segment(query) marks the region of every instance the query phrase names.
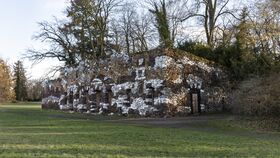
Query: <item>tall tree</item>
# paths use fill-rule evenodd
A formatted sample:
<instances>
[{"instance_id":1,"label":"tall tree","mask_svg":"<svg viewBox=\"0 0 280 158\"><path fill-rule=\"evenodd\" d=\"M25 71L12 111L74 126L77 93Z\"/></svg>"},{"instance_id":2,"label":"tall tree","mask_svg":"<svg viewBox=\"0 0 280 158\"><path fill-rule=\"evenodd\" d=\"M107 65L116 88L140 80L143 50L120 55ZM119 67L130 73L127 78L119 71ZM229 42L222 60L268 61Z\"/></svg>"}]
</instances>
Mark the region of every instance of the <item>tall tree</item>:
<instances>
[{"instance_id":1,"label":"tall tree","mask_svg":"<svg viewBox=\"0 0 280 158\"><path fill-rule=\"evenodd\" d=\"M40 23L41 28L41 32L35 36L35 40L40 40L44 42L50 43L50 48L46 50L36 50L32 49L28 50L26 57L34 61L40 61L46 58L56 58L61 61L64 61L66 66L70 66L73 67L77 66L80 61L84 61L88 60L90 61L97 60L102 57L106 56L106 51L112 47L108 42L108 25L110 21L110 17L112 13L114 8L118 5L119 0L71 0L69 5L66 11L67 20L63 21L56 20L55 23L44 22Z\"/></svg>"},{"instance_id":2,"label":"tall tree","mask_svg":"<svg viewBox=\"0 0 280 158\"><path fill-rule=\"evenodd\" d=\"M166 48L172 48L173 46L174 41L172 40L170 28L168 18L166 4L165 0L160 0L160 3L154 2L153 1L152 8L148 10L155 16L156 22L156 26L159 34L160 46Z\"/></svg>"},{"instance_id":3,"label":"tall tree","mask_svg":"<svg viewBox=\"0 0 280 158\"><path fill-rule=\"evenodd\" d=\"M28 97L28 101L40 101L42 99L43 91L42 80L34 79L36 80L28 80L27 85L27 89L28 89L27 93Z\"/></svg>"},{"instance_id":4,"label":"tall tree","mask_svg":"<svg viewBox=\"0 0 280 158\"><path fill-rule=\"evenodd\" d=\"M154 33L156 32L153 24L153 20L150 16L150 12L145 12L144 8L140 11L137 11L137 7L135 4L129 3L125 3L121 9L120 7L119 14L115 15L110 27L110 37L113 42L118 48L119 51L130 53L140 52L147 51L150 47L154 46L153 45L152 41L156 38L154 38Z\"/></svg>"},{"instance_id":5,"label":"tall tree","mask_svg":"<svg viewBox=\"0 0 280 158\"><path fill-rule=\"evenodd\" d=\"M56 19L55 18L55 22L52 23L44 21L39 23L39 27L41 28L39 33L33 36L34 39L49 44L49 49L35 50L37 49L28 49L26 55L25 53L25 57L31 60L36 63L38 63L47 58L55 58L60 61L63 62L66 66L70 66L73 67L77 65L77 62L78 54L75 49L75 39L70 31L70 30L64 28L63 25L64 23Z\"/></svg>"},{"instance_id":6,"label":"tall tree","mask_svg":"<svg viewBox=\"0 0 280 158\"><path fill-rule=\"evenodd\" d=\"M248 12L248 8L244 8L241 13L240 15L240 19L239 23L235 26L236 33L234 34L235 38L235 42L233 43L233 47L231 48L232 53L227 54L228 58L225 60L230 63L229 66L230 70L232 74L237 79L243 79L248 76L248 74L256 73L257 71L256 54L253 52L254 46L251 30L251 24L249 20Z\"/></svg>"},{"instance_id":7,"label":"tall tree","mask_svg":"<svg viewBox=\"0 0 280 158\"><path fill-rule=\"evenodd\" d=\"M125 49L127 53L135 52L135 41L134 28L134 24L137 17L136 18L137 14L136 11L135 6L130 3L126 3L123 7L121 11L122 11L122 14L120 18L121 30L123 37L124 37Z\"/></svg>"},{"instance_id":8,"label":"tall tree","mask_svg":"<svg viewBox=\"0 0 280 158\"><path fill-rule=\"evenodd\" d=\"M9 67L6 62L2 59L0 58L0 89L0 102L10 101L13 100L14 96L14 94L12 90L12 85L11 72Z\"/></svg>"},{"instance_id":9,"label":"tall tree","mask_svg":"<svg viewBox=\"0 0 280 158\"><path fill-rule=\"evenodd\" d=\"M205 31L207 43L211 48L214 48L215 44L215 32L217 29L219 20L223 17L227 15L231 16L232 17L237 18L235 14L236 14L234 10L233 10L228 7L229 3L232 0L196 0L192 7L196 9L192 9L193 12L189 13L186 17L182 18L181 21L184 21L192 17L199 17L203 25ZM222 19L223 21L226 19Z\"/></svg>"},{"instance_id":10,"label":"tall tree","mask_svg":"<svg viewBox=\"0 0 280 158\"><path fill-rule=\"evenodd\" d=\"M95 1L97 10L95 20L96 18L97 28L99 29L100 33L98 37L99 41L98 44L99 50L101 53L101 57L105 57L106 55L106 50L111 49L109 42L107 39L109 35L109 25L111 18L113 12L116 7L120 4L122 0L92 0Z\"/></svg>"},{"instance_id":11,"label":"tall tree","mask_svg":"<svg viewBox=\"0 0 280 158\"><path fill-rule=\"evenodd\" d=\"M156 27L157 27L160 45L162 47L173 47L176 40L178 40L178 35L183 34L186 32L183 28L184 26L182 22L189 18L186 18L189 13L192 13L190 7L189 8L190 3L188 2L191 0L145 0L145 4L148 5L147 7L154 17L154 22Z\"/></svg>"},{"instance_id":12,"label":"tall tree","mask_svg":"<svg viewBox=\"0 0 280 158\"><path fill-rule=\"evenodd\" d=\"M240 19L241 19L239 23L236 27L236 31L237 31L235 35L236 40L235 42L239 50L238 51L242 52L244 57L244 61L246 61L245 56L249 56L251 53L254 47L252 34L251 32L251 28L252 28L251 24L249 20L248 9L246 8L244 8L241 13L240 15Z\"/></svg>"},{"instance_id":13,"label":"tall tree","mask_svg":"<svg viewBox=\"0 0 280 158\"><path fill-rule=\"evenodd\" d=\"M70 5L66 10L66 15L69 20L70 21L65 24L64 24L63 28L69 32L76 41L75 42L75 46L73 46L74 51L78 54L80 55L81 60L85 60L87 58L93 58L99 55L96 54L97 50L93 49L96 48L97 38L96 40L96 35L98 31L96 27L95 19L93 18L94 14L93 1L89 0L72 0L70 1Z\"/></svg>"},{"instance_id":14,"label":"tall tree","mask_svg":"<svg viewBox=\"0 0 280 158\"><path fill-rule=\"evenodd\" d=\"M280 1L274 0L261 0L263 1L258 1L254 4L255 8L256 9L252 9L250 16L253 27L252 31L253 31L255 36L256 50L259 53L264 53L274 55L279 53L280 51Z\"/></svg>"},{"instance_id":15,"label":"tall tree","mask_svg":"<svg viewBox=\"0 0 280 158\"><path fill-rule=\"evenodd\" d=\"M18 101L26 101L27 99L27 79L25 74L25 70L23 66L23 63L21 61L17 61L14 66L14 81L15 85L14 89L17 102Z\"/></svg>"},{"instance_id":16,"label":"tall tree","mask_svg":"<svg viewBox=\"0 0 280 158\"><path fill-rule=\"evenodd\" d=\"M139 15L138 13L138 15L134 22L133 28L134 34L136 38L136 50L141 52L146 51L150 48L154 46L153 45L152 39L153 41L154 28L152 24L152 19L147 15L149 14L145 14Z\"/></svg>"}]
</instances>

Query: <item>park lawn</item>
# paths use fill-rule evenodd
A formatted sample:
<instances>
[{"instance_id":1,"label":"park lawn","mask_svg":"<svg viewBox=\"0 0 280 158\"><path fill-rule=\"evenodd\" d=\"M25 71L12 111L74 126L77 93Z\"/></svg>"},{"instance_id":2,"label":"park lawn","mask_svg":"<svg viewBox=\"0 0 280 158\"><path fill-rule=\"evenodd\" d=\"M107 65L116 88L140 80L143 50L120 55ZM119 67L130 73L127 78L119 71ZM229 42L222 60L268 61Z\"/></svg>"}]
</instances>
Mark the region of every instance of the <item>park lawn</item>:
<instances>
[{"instance_id":1,"label":"park lawn","mask_svg":"<svg viewBox=\"0 0 280 158\"><path fill-rule=\"evenodd\" d=\"M264 132L260 133L236 128L227 125L228 121L216 122L209 122L209 131L198 128L187 128L183 129L165 128L115 123L108 121L108 119L117 119L113 118L104 117L104 120L92 115L72 114L64 112L52 111L45 111L41 110L39 105L35 104L20 104L16 105L0 105L0 157L10 158L19 157L29 158L36 157L70 158L83 157L280 157L280 134L276 132L272 133Z\"/></svg>"}]
</instances>

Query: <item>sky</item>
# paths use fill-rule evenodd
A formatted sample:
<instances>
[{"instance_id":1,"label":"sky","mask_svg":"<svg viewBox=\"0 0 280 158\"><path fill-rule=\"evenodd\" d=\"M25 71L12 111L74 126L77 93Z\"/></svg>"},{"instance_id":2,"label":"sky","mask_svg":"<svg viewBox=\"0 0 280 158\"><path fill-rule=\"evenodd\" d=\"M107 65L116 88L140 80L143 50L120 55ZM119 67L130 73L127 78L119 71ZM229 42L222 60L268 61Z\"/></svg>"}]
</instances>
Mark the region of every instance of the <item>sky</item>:
<instances>
[{"instance_id":1,"label":"sky","mask_svg":"<svg viewBox=\"0 0 280 158\"><path fill-rule=\"evenodd\" d=\"M47 21L52 21L54 16L58 17L62 17L65 9L67 0L0 0L0 21L1 19L0 28L0 57L7 61L11 66L16 60L21 60L24 54L28 48L39 48L44 45L38 41L33 40L31 37L39 31L38 22ZM27 72L27 76L32 79L36 79L48 75L49 70L50 68L59 64L59 62L55 60L47 60L39 64L32 66L31 62L25 59L23 62Z\"/></svg>"}]
</instances>

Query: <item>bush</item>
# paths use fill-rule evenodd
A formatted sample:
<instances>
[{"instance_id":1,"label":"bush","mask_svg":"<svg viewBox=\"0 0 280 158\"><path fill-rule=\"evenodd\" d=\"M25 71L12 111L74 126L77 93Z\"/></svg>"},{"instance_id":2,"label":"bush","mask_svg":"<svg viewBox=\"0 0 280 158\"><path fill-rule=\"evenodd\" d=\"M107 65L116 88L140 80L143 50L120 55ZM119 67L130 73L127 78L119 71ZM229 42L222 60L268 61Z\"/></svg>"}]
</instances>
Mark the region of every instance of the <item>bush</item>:
<instances>
[{"instance_id":1,"label":"bush","mask_svg":"<svg viewBox=\"0 0 280 158\"><path fill-rule=\"evenodd\" d=\"M280 117L280 86L279 81L280 83L279 73L277 73L267 77L257 78L253 78L242 82L240 87L236 90L234 92L231 97L231 107L234 113L243 114L252 116L271 117Z\"/></svg>"},{"instance_id":2,"label":"bush","mask_svg":"<svg viewBox=\"0 0 280 158\"><path fill-rule=\"evenodd\" d=\"M213 53L211 49L212 48L200 42L196 42L191 40L189 40L178 44L178 49L183 50L187 52L191 53L197 56L205 58L209 60L213 60L215 58Z\"/></svg>"},{"instance_id":3,"label":"bush","mask_svg":"<svg viewBox=\"0 0 280 158\"><path fill-rule=\"evenodd\" d=\"M279 57L268 53L262 52L255 52L254 50L247 48L245 49L241 47L239 43L233 43L229 45L222 45L218 46L212 50L209 46L199 42L190 41L186 41L178 44L178 49L184 50L197 56L205 58L225 67L228 71L229 77L234 81L241 81L253 75L261 76L268 73L278 71L280 70Z\"/></svg>"}]
</instances>

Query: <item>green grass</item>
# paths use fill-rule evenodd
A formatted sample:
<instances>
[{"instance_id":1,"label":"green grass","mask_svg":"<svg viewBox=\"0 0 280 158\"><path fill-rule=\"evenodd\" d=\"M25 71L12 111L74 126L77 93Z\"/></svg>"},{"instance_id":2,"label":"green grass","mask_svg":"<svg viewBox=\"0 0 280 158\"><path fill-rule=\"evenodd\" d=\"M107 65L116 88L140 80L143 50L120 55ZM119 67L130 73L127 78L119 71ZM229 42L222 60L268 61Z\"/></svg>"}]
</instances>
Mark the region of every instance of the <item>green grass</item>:
<instances>
[{"instance_id":1,"label":"green grass","mask_svg":"<svg viewBox=\"0 0 280 158\"><path fill-rule=\"evenodd\" d=\"M129 125L113 123L105 120L113 118L100 119L100 117L77 114L72 114L54 111L42 111L39 105L35 104L26 105L22 104L16 104L12 105L0 105L0 157L10 158L21 157L29 158L36 157L72 158L81 157L280 157L280 133L268 133L264 132L260 133L249 131L228 126L229 121L214 122L210 122L204 125L209 126L209 130L203 127L179 129Z\"/></svg>"}]
</instances>

